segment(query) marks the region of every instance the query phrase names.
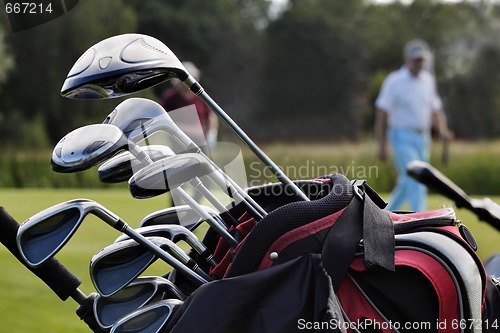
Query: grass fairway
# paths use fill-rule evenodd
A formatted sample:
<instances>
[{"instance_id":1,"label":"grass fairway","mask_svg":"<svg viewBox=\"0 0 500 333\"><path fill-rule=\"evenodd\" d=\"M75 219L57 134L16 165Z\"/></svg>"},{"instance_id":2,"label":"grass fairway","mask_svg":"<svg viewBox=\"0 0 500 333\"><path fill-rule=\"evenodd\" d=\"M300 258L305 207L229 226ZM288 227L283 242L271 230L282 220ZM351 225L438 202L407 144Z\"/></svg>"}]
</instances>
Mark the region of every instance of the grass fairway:
<instances>
[{"instance_id":1,"label":"grass fairway","mask_svg":"<svg viewBox=\"0 0 500 333\"><path fill-rule=\"evenodd\" d=\"M91 330L74 314L78 304L71 299L63 302L40 280L25 268L2 246L0 250L0 266L2 270L0 277L0 290L3 296L0 300L0 332L37 332L41 333L54 332L87 332ZM38 189L1 189L0 194L0 204L20 223L37 212L58 203L77 198L86 198L95 200L111 210L121 217L133 227L137 227L143 217L154 211L165 208L166 198L163 196L147 200L137 200L132 198L126 189L101 190L89 189L66 190ZM65 266L82 280L81 290L87 295L95 290L90 280L88 267L91 258L98 250L112 243L119 233L95 217L88 216L76 234L56 257ZM149 274L163 274L170 268L161 262L155 262Z\"/></svg>"},{"instance_id":2,"label":"grass fairway","mask_svg":"<svg viewBox=\"0 0 500 333\"><path fill-rule=\"evenodd\" d=\"M0 323L0 332L61 333L91 332L75 313L77 305L71 298L65 302L60 301L42 282L26 269L4 248L0 246L0 266L2 270L0 277ZM132 199L126 189L97 190L93 189L63 190L41 189L2 189L0 193L0 204L20 223L35 213L57 203L76 198L87 198L95 200L119 215L132 226L136 227L141 219L151 212L165 207L166 197L143 200ZM114 229L110 228L93 216L89 216L75 236L57 256L58 260L83 280L81 289L86 295L94 290L89 277L88 267L90 259L98 250L114 241L118 234ZM483 259L495 251L500 234L484 223L480 222L470 213L464 210L457 210L457 217L463 221L473 233L479 245L479 254ZM441 196L431 195L429 199L429 208L434 209L452 206L451 202ZM146 274L162 274L169 269L164 263L157 262ZM500 197L494 197L495 201L500 202Z\"/></svg>"}]
</instances>

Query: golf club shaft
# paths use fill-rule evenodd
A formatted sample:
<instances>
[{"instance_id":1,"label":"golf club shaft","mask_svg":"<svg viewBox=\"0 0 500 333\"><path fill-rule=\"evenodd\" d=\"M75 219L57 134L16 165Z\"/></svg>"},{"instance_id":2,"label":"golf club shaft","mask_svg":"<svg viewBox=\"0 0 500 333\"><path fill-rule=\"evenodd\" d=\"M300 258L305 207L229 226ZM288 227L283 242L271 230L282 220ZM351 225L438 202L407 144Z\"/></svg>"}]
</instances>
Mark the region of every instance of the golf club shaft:
<instances>
[{"instance_id":1,"label":"golf club shaft","mask_svg":"<svg viewBox=\"0 0 500 333\"><path fill-rule=\"evenodd\" d=\"M267 212L243 189L230 177L220 169L218 165L213 161L200 149L196 152L203 156L214 168L216 172L212 173L215 175L212 178L215 182L220 184L221 189L225 190L230 189L233 196L237 196L239 200L245 203L246 207L250 209L250 213L258 220L262 219L262 217L267 215Z\"/></svg>"},{"instance_id":2,"label":"golf club shaft","mask_svg":"<svg viewBox=\"0 0 500 333\"><path fill-rule=\"evenodd\" d=\"M199 96L233 131L247 146L271 171L279 181L291 187L299 198L305 201L311 201L281 170L241 129L216 103L202 88L201 92Z\"/></svg>"},{"instance_id":3,"label":"golf club shaft","mask_svg":"<svg viewBox=\"0 0 500 333\"><path fill-rule=\"evenodd\" d=\"M186 266L206 280L209 281L211 280L210 276L201 269L196 261L190 257L179 247L172 241L170 245L168 245L166 249L169 254L170 254L179 260L182 264Z\"/></svg>"},{"instance_id":4,"label":"golf club shaft","mask_svg":"<svg viewBox=\"0 0 500 333\"><path fill-rule=\"evenodd\" d=\"M235 194L249 209L251 214L258 220L259 220L268 213L244 190L233 180L219 168L220 167L208 157L183 131L178 128L175 133L174 138L177 142L187 150L193 149L194 152L199 154L205 158L207 162L211 164L215 171L212 175L211 179L215 181L224 192L231 188L231 193L227 194Z\"/></svg>"},{"instance_id":5,"label":"golf club shaft","mask_svg":"<svg viewBox=\"0 0 500 333\"><path fill-rule=\"evenodd\" d=\"M83 293L80 289L76 288L72 294L69 296L79 304L81 305L88 297L88 296Z\"/></svg>"},{"instance_id":6,"label":"golf club shaft","mask_svg":"<svg viewBox=\"0 0 500 333\"><path fill-rule=\"evenodd\" d=\"M213 266L213 267L217 266L217 262L214 260L213 255L203 243L199 240L197 236L185 227L180 225L158 225L149 227L140 227L134 230L144 236L163 237L169 239L176 244L180 240L185 241L195 252L199 254L202 259ZM116 239L114 243L121 242L131 238L127 235L122 235ZM176 229L183 228L184 230L183 235L180 239L178 236L182 232L176 233Z\"/></svg>"},{"instance_id":7,"label":"golf club shaft","mask_svg":"<svg viewBox=\"0 0 500 333\"><path fill-rule=\"evenodd\" d=\"M231 234L227 231L227 229L214 219L201 208L199 204L186 193L182 188L179 187L171 190L176 193L191 207L211 225L230 245L236 247L238 243Z\"/></svg>"},{"instance_id":8,"label":"golf club shaft","mask_svg":"<svg viewBox=\"0 0 500 333\"><path fill-rule=\"evenodd\" d=\"M217 198L206 188L198 177L197 177L192 180L189 183L202 195L212 204L219 213L223 213L227 210L225 206L221 204L221 202L217 200ZM232 224L236 226L238 223L234 217L229 214L227 214L228 218L232 220Z\"/></svg>"},{"instance_id":9,"label":"golf club shaft","mask_svg":"<svg viewBox=\"0 0 500 333\"><path fill-rule=\"evenodd\" d=\"M226 209L201 182L197 176L191 182L195 188L203 195L207 198L210 203L213 204L216 209L219 210L219 214L227 210ZM131 148L130 150L136 158L141 158L141 163L151 164L155 163L149 157L139 146L135 144L131 144ZM238 223L233 217L229 215L233 220L233 222L237 225Z\"/></svg>"},{"instance_id":10,"label":"golf club shaft","mask_svg":"<svg viewBox=\"0 0 500 333\"><path fill-rule=\"evenodd\" d=\"M101 327L97 321L94 311L93 303L97 296L97 294L92 292L89 296L85 296L82 292L81 295L72 296L75 300L79 299L82 301L76 301L81 305L77 308L76 313L81 320L85 322L94 333L104 333L108 331Z\"/></svg>"},{"instance_id":11,"label":"golf club shaft","mask_svg":"<svg viewBox=\"0 0 500 333\"><path fill-rule=\"evenodd\" d=\"M126 224L123 232L138 243L144 246L155 254L161 259L182 273L193 282L201 285L208 282L206 279L200 276L196 273L183 264L177 259L163 250L158 246L150 241L145 237L131 228Z\"/></svg>"},{"instance_id":12,"label":"golf club shaft","mask_svg":"<svg viewBox=\"0 0 500 333\"><path fill-rule=\"evenodd\" d=\"M442 137L442 145L441 162L444 167L448 166L449 158L449 138L447 137Z\"/></svg>"},{"instance_id":13,"label":"golf club shaft","mask_svg":"<svg viewBox=\"0 0 500 333\"><path fill-rule=\"evenodd\" d=\"M130 141L129 142L129 150L132 155L138 160L142 163L147 164L152 164L153 160L149 157L147 153L146 153L136 144Z\"/></svg>"},{"instance_id":14,"label":"golf club shaft","mask_svg":"<svg viewBox=\"0 0 500 333\"><path fill-rule=\"evenodd\" d=\"M231 178L226 175L210 160L211 164L216 167L216 172L212 173L216 176L210 178L221 190L226 191L235 198L235 197L239 200L244 203L252 217L257 221L260 221L263 217L267 215L267 212L254 201L246 192L242 195L238 188L239 188L243 191L239 186L235 187L230 185L236 184Z\"/></svg>"}]
</instances>

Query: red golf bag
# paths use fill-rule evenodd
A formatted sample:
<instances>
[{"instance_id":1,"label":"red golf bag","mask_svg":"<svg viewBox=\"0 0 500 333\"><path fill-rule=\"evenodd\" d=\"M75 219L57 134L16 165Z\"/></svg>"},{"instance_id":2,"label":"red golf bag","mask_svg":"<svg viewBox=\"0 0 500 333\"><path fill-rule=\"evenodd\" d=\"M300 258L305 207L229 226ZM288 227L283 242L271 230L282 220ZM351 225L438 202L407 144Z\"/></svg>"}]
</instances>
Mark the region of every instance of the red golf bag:
<instances>
[{"instance_id":1,"label":"red golf bag","mask_svg":"<svg viewBox=\"0 0 500 333\"><path fill-rule=\"evenodd\" d=\"M252 189L250 193L271 213L257 223L245 214L240 218L241 224L231 232L242 241L237 248L232 248L222 239L217 240L215 255L220 264L210 272L218 280L202 286L193 293L171 320L166 331L177 332L439 332L500 332L495 305L499 299L495 280L487 277L482 264L475 251L476 245L473 237L451 209L412 213L397 213L384 211L385 203L364 181L350 181L342 175L336 174L315 180L296 183L313 199L309 202L299 201L280 183ZM206 241L215 245L215 236L209 233Z\"/></svg>"}]
</instances>

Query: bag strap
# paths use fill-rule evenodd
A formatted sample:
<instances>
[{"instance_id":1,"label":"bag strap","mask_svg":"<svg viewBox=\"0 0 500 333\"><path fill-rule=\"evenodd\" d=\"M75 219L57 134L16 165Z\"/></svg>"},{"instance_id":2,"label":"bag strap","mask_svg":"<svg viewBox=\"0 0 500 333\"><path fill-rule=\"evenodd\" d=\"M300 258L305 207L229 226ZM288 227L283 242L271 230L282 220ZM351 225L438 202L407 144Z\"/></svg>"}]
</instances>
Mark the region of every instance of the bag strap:
<instances>
[{"instance_id":1,"label":"bag strap","mask_svg":"<svg viewBox=\"0 0 500 333\"><path fill-rule=\"evenodd\" d=\"M330 230L323 245L322 254L323 265L331 277L336 293L359 247L362 246L364 250L364 261L367 268L380 267L394 272L395 266L394 262L395 252L394 229L392 220L387 213L380 209L379 205L372 200L373 193L367 193L368 187L364 181L355 181L353 185L355 195L343 213L333 225Z\"/></svg>"}]
</instances>

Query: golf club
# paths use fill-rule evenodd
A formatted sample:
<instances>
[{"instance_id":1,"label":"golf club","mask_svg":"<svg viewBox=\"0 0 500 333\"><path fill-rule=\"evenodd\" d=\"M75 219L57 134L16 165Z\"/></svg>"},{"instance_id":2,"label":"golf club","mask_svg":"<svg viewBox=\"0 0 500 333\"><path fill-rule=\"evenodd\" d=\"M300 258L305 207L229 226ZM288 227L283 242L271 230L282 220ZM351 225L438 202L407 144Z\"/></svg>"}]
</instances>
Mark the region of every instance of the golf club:
<instances>
[{"instance_id":1,"label":"golf club","mask_svg":"<svg viewBox=\"0 0 500 333\"><path fill-rule=\"evenodd\" d=\"M140 222L139 227L146 227L146 226L166 224L181 225L192 231L196 229L204 220L201 216L188 205L181 205L163 209L149 214ZM200 205L200 208L215 219L220 219L218 213L210 207ZM222 224L225 224L221 221L218 221Z\"/></svg>"},{"instance_id":2,"label":"golf club","mask_svg":"<svg viewBox=\"0 0 500 333\"><path fill-rule=\"evenodd\" d=\"M112 157L101 165L98 170L99 178L103 183L119 183L124 181L128 181L133 174L134 169L137 170L142 167L141 163L128 151L124 151ZM175 156L174 152L168 147L162 145L143 146L141 148L154 162L166 157ZM220 213L226 211L226 209L199 180L192 179L190 182L195 188L198 191L208 199L211 204L218 209ZM237 222L233 217L233 222L237 224Z\"/></svg>"},{"instance_id":3,"label":"golf club","mask_svg":"<svg viewBox=\"0 0 500 333\"><path fill-rule=\"evenodd\" d=\"M108 245L93 256L90 263L90 273L91 279L97 291L102 295L106 297L110 296L122 289L147 269L151 264L157 260L159 256L134 240L130 239ZM197 263L192 260L187 254L174 243L168 239L157 237L144 237L148 241L169 254L182 264L183 268L195 275L206 281L212 280L207 274L198 267Z\"/></svg>"},{"instance_id":4,"label":"golf club","mask_svg":"<svg viewBox=\"0 0 500 333\"><path fill-rule=\"evenodd\" d=\"M103 297L99 295L95 298L93 306L94 313L98 324L104 329L109 329L124 316L132 312L149 304L159 301L163 299L174 298L184 301L186 299L186 295L176 287L174 283L164 278L151 276L149 277L140 277L134 280L121 290L113 295L108 297Z\"/></svg>"},{"instance_id":5,"label":"golf club","mask_svg":"<svg viewBox=\"0 0 500 333\"><path fill-rule=\"evenodd\" d=\"M111 182L122 181L125 177L127 181L132 176L134 171L130 162L131 155L127 152L124 152L113 157L104 163L99 168L99 177L106 182ZM198 177L213 172L212 166L208 164L205 160L198 158L196 161L197 164L206 166L206 168L192 169L192 171L199 171L199 173L186 171L182 183L188 182L216 208L221 214L227 211L226 207L205 187ZM160 162L160 157L165 155L160 151L160 148L150 148L149 150L155 149L157 159L154 163L154 165L175 164L174 160L176 161L188 159L182 155L175 155L165 156ZM143 167L143 163L134 160L138 170ZM230 218L233 224L237 226L238 222L233 217L228 214L228 218ZM166 189L164 192L159 191L156 195L162 194L168 192ZM165 153L171 152L171 148L165 147L167 150ZM203 169L205 173L201 173L201 169ZM129 155L121 155L125 153ZM150 147L149 145L144 148Z\"/></svg>"},{"instance_id":6,"label":"golf club","mask_svg":"<svg viewBox=\"0 0 500 333\"><path fill-rule=\"evenodd\" d=\"M137 145L129 140L124 134L121 129L113 125L107 124L98 124L81 127L71 132L61 139L54 149L52 157L52 166L54 171L59 172L75 172L85 170L104 161L121 150L129 150L138 160L140 164L152 164L153 162L149 156ZM220 211L225 211L225 208L202 183L194 179L192 183L195 188L199 191ZM111 168L109 164L103 169L109 171Z\"/></svg>"},{"instance_id":7,"label":"golf club","mask_svg":"<svg viewBox=\"0 0 500 333\"><path fill-rule=\"evenodd\" d=\"M298 197L306 201L310 200L256 144L245 133L204 90L202 86L190 75L177 57L164 43L150 36L139 34L123 34L106 39L92 46L79 58L70 71L61 89L61 95L68 98L83 99L95 99L119 97L137 92L173 78L179 78L192 91L203 100L254 153L271 170L278 180L292 188Z\"/></svg>"},{"instance_id":8,"label":"golf club","mask_svg":"<svg viewBox=\"0 0 500 333\"><path fill-rule=\"evenodd\" d=\"M227 231L226 227L214 219L194 200L180 187L185 182L194 174L202 175L212 171L211 167L207 164L199 154L188 153L181 155L173 156L168 159L160 160L145 167L134 174L129 181L129 186L131 194L136 198L148 198L171 191L178 195L201 216L232 246L236 247L238 243L231 234Z\"/></svg>"},{"instance_id":9,"label":"golf club","mask_svg":"<svg viewBox=\"0 0 500 333\"><path fill-rule=\"evenodd\" d=\"M163 194L167 192L172 188L177 187L195 178L207 175L214 171L210 164L201 158L199 154L187 153L185 154L172 156L166 159L162 159L154 162L147 166L139 170L128 180L130 184L133 178L138 187L131 188L133 196L138 198L155 196ZM194 187L199 184L193 184Z\"/></svg>"},{"instance_id":10,"label":"golf club","mask_svg":"<svg viewBox=\"0 0 500 333\"><path fill-rule=\"evenodd\" d=\"M452 199L459 208L463 207L471 211L477 215L480 220L485 221L498 230L500 230L500 206L489 198L477 199L471 197L451 180L438 170L427 163L422 161L412 161L407 166L407 172L410 176L423 184L448 198Z\"/></svg>"},{"instance_id":11,"label":"golf club","mask_svg":"<svg viewBox=\"0 0 500 333\"><path fill-rule=\"evenodd\" d=\"M62 172L73 172L87 169L103 161L122 149L128 149L134 152L135 156L139 156L139 160L149 166L140 170L139 174L145 170L150 172L155 170L156 165L162 161L153 162L139 147L130 141L118 127L108 124L96 124L82 127L73 131L60 140L53 153L53 166L54 170ZM170 173L172 176L172 181L185 181L182 175L183 174L182 161L187 161L196 159L200 163L190 163L184 164L191 170L198 171L203 174L213 171L207 163L201 162L201 158L197 157L180 155L169 157L173 161L177 161L178 168L174 169L175 173ZM198 212L203 215L204 219L209 218L215 222L199 205L196 201L189 197L187 193L178 186L174 192L178 194L186 203L194 208ZM214 223L217 231L222 232L226 240L236 247L237 243L231 235L218 223ZM165 187L165 179L162 177L163 187ZM172 161L171 166L176 165ZM178 177L183 179L175 179Z\"/></svg>"},{"instance_id":12,"label":"golf club","mask_svg":"<svg viewBox=\"0 0 500 333\"><path fill-rule=\"evenodd\" d=\"M135 231L147 237L151 237L152 236L166 238L176 243L180 241L184 241L195 251L199 254L201 258L213 267L217 267L217 262L214 260L213 255L207 248L198 238L198 237L185 227L183 226L169 224L171 225L155 225L137 228ZM127 235L122 235L115 240L115 243L118 242L130 239Z\"/></svg>"},{"instance_id":13,"label":"golf club","mask_svg":"<svg viewBox=\"0 0 500 333\"><path fill-rule=\"evenodd\" d=\"M109 158L121 150L128 150L142 163L152 163L151 158L135 144L129 141L128 139L118 127L107 124L95 124L81 127L72 131L62 138L55 147L53 151L51 163L54 171L62 173L76 172L88 169L100 163Z\"/></svg>"},{"instance_id":14,"label":"golf club","mask_svg":"<svg viewBox=\"0 0 500 333\"><path fill-rule=\"evenodd\" d=\"M167 300L163 300L145 307L139 309L131 313L115 324L111 330L111 333L160 333L165 325L171 317L172 315L183 303L182 301L175 299L169 299Z\"/></svg>"},{"instance_id":15,"label":"golf club","mask_svg":"<svg viewBox=\"0 0 500 333\"><path fill-rule=\"evenodd\" d=\"M259 220L268 213L254 201L253 198L217 166L175 123L161 105L151 100L142 98L130 98L119 104L106 118L103 123L112 124L122 129L129 139L136 142L158 131L162 131L168 134L178 142L183 147L186 152L193 152L198 153L205 157L212 165L216 171L213 175L215 181L222 190L226 191L243 202L250 210L249 212Z\"/></svg>"},{"instance_id":16,"label":"golf club","mask_svg":"<svg viewBox=\"0 0 500 333\"><path fill-rule=\"evenodd\" d=\"M150 251L179 271L192 281L200 285L209 281L188 268L174 256L164 251L160 247L132 229L125 222L112 212L101 205L91 200L85 199L76 199L70 201L64 202L46 209L36 214L24 222L19 228L16 239L19 251L25 261L31 266L36 267L41 265L56 254L69 240L76 231L88 214L93 214L117 230L128 235L135 241L143 246L146 251Z\"/></svg>"},{"instance_id":17,"label":"golf club","mask_svg":"<svg viewBox=\"0 0 500 333\"><path fill-rule=\"evenodd\" d=\"M15 258L53 290L56 295L63 301L71 297L75 299L79 304L86 297L78 288L82 282L79 278L70 271L55 258L52 258L46 262L44 266L38 267L34 267L27 264L22 255L17 244L17 237L20 226L16 220L6 211L4 207L0 207L0 241L12 254Z\"/></svg>"},{"instance_id":18,"label":"golf club","mask_svg":"<svg viewBox=\"0 0 500 333\"><path fill-rule=\"evenodd\" d=\"M16 220L6 211L4 207L0 207L0 241L5 247L14 257L48 286L62 301L66 301L70 297L80 305L75 313L95 332L101 332L91 309L93 301L97 293L91 293L88 297L78 288L82 282L80 279L63 265L55 258L51 258L45 262L44 266L32 267L27 264L22 257L19 251L16 240L19 227L20 227Z\"/></svg>"},{"instance_id":19,"label":"golf club","mask_svg":"<svg viewBox=\"0 0 500 333\"><path fill-rule=\"evenodd\" d=\"M101 182L108 183L118 183L126 181L133 175L133 171L142 167L141 162L134 157L130 152L124 151L112 157L103 163L98 169L98 175ZM153 162L163 158L176 155L169 147L162 145L149 145L141 147L141 148L150 158Z\"/></svg>"}]
</instances>

